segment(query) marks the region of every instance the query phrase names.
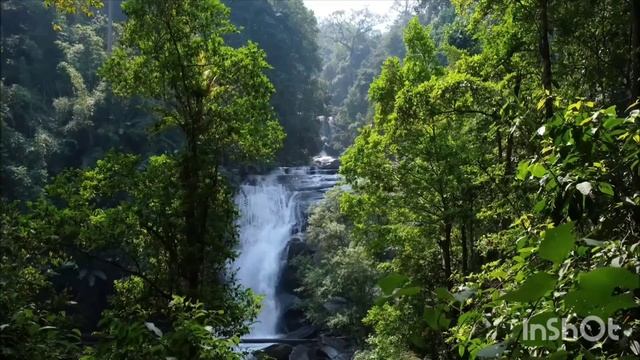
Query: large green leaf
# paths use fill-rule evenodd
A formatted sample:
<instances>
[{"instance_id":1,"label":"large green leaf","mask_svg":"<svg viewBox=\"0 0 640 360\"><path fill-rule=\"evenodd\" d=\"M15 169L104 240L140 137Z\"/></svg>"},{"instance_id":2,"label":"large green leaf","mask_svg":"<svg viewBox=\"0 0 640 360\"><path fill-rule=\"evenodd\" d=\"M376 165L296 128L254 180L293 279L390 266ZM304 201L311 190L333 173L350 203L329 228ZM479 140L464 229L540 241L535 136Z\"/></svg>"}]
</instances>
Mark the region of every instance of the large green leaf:
<instances>
[{"instance_id":1,"label":"large green leaf","mask_svg":"<svg viewBox=\"0 0 640 360\"><path fill-rule=\"evenodd\" d=\"M538 163L534 163L529 169L534 177L540 178L544 177L547 172L547 171L543 165Z\"/></svg>"},{"instance_id":2,"label":"large green leaf","mask_svg":"<svg viewBox=\"0 0 640 360\"><path fill-rule=\"evenodd\" d=\"M573 223L565 223L555 228L547 229L545 233L545 236L539 247L539 255L543 258L551 261L554 263L561 263L573 248L576 239L573 230Z\"/></svg>"},{"instance_id":3,"label":"large green leaf","mask_svg":"<svg viewBox=\"0 0 640 360\"><path fill-rule=\"evenodd\" d=\"M587 273L580 273L578 280L581 288L596 292L603 292L610 295L614 288L618 287L626 289L635 289L640 287L640 276L624 268L612 267L603 267L591 271Z\"/></svg>"},{"instance_id":4,"label":"large green leaf","mask_svg":"<svg viewBox=\"0 0 640 360\"><path fill-rule=\"evenodd\" d=\"M527 278L520 288L504 295L503 298L508 301L521 302L533 302L537 300L553 289L557 280L556 276L543 272L539 272Z\"/></svg>"},{"instance_id":5,"label":"large green leaf","mask_svg":"<svg viewBox=\"0 0 640 360\"><path fill-rule=\"evenodd\" d=\"M590 291L583 289L577 289L568 292L564 298L565 304L579 315L585 317L591 315L596 315L603 319L611 316L619 310L629 309L639 306L635 302L632 294L630 293L612 296L604 293Z\"/></svg>"},{"instance_id":6,"label":"large green leaf","mask_svg":"<svg viewBox=\"0 0 640 360\"><path fill-rule=\"evenodd\" d=\"M603 267L591 271L587 273L581 273L578 277L579 288L571 291L566 294L564 299L567 306L571 308L580 316L597 315L605 318L610 316L619 310L631 308L638 306L635 302L631 293L612 295L615 288L630 289L632 290L640 287L640 276L622 268L610 267Z\"/></svg>"},{"instance_id":7,"label":"large green leaf","mask_svg":"<svg viewBox=\"0 0 640 360\"><path fill-rule=\"evenodd\" d=\"M516 177L521 180L525 180L526 178L529 173L529 162L527 161L523 161L518 164Z\"/></svg>"},{"instance_id":8,"label":"large green leaf","mask_svg":"<svg viewBox=\"0 0 640 360\"><path fill-rule=\"evenodd\" d=\"M440 330L447 329L450 324L450 319L447 318L444 312L441 308L437 307L425 307L423 317L426 321L429 326L430 327L435 330Z\"/></svg>"},{"instance_id":9,"label":"large green leaf","mask_svg":"<svg viewBox=\"0 0 640 360\"><path fill-rule=\"evenodd\" d=\"M395 273L391 273L378 281L378 284L384 294L391 295L395 289L399 288L406 284L410 280L405 275Z\"/></svg>"}]
</instances>

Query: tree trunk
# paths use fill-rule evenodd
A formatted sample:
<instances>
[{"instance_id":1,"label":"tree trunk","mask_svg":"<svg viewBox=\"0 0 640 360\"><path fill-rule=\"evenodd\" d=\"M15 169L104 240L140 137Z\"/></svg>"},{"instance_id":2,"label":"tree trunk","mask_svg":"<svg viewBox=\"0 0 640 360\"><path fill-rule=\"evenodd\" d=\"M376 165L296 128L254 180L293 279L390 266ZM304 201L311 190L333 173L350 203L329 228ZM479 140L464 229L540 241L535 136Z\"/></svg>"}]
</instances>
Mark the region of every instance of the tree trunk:
<instances>
[{"instance_id":1,"label":"tree trunk","mask_svg":"<svg viewBox=\"0 0 640 360\"><path fill-rule=\"evenodd\" d=\"M631 79L630 83L631 89L632 102L636 101L640 96L640 0L631 0L631 22L632 28L631 61L631 73L630 75Z\"/></svg>"},{"instance_id":2,"label":"tree trunk","mask_svg":"<svg viewBox=\"0 0 640 360\"><path fill-rule=\"evenodd\" d=\"M449 221L444 224L444 239L440 243L441 248L443 256L443 264L446 281L447 286L451 285L450 284L450 279L452 271L451 268L451 239L452 225Z\"/></svg>"},{"instance_id":3,"label":"tree trunk","mask_svg":"<svg viewBox=\"0 0 640 360\"><path fill-rule=\"evenodd\" d=\"M185 231L184 230L186 247L183 251L182 266L186 283L185 293L193 298L197 298L200 279L200 270L201 264L199 259L201 255L202 233L201 235L198 213L199 188L200 180L200 160L198 154L198 148L195 136L188 136L186 154L183 162L181 178L184 192L183 199L183 212Z\"/></svg>"},{"instance_id":4,"label":"tree trunk","mask_svg":"<svg viewBox=\"0 0 640 360\"><path fill-rule=\"evenodd\" d=\"M505 176L510 179L513 174L513 165L512 161L513 151L514 141L513 134L511 131L508 136L507 141L505 157Z\"/></svg>"},{"instance_id":5,"label":"tree trunk","mask_svg":"<svg viewBox=\"0 0 640 360\"><path fill-rule=\"evenodd\" d=\"M497 145L498 161L501 161L502 159L503 154L502 139L502 134L500 126L499 125L496 131L496 141Z\"/></svg>"},{"instance_id":6,"label":"tree trunk","mask_svg":"<svg viewBox=\"0 0 640 360\"><path fill-rule=\"evenodd\" d=\"M540 43L539 43L542 66L542 84L545 91L545 116L547 119L553 117L553 101L551 97L552 93L552 74L550 50L549 38L548 34L549 32L548 9L549 0L539 0L540 8Z\"/></svg>"},{"instance_id":7,"label":"tree trunk","mask_svg":"<svg viewBox=\"0 0 640 360\"><path fill-rule=\"evenodd\" d=\"M467 234L467 230L466 225L463 224L460 229L461 233L461 239L462 261L462 272L464 275L468 274L469 255L468 250Z\"/></svg>"},{"instance_id":8,"label":"tree trunk","mask_svg":"<svg viewBox=\"0 0 640 360\"><path fill-rule=\"evenodd\" d=\"M475 197L472 192L469 198L469 212L468 239L468 249L470 256L470 262L469 267L471 272L475 272L479 271L480 267L480 260L475 246L474 223L475 215L473 206Z\"/></svg>"}]
</instances>

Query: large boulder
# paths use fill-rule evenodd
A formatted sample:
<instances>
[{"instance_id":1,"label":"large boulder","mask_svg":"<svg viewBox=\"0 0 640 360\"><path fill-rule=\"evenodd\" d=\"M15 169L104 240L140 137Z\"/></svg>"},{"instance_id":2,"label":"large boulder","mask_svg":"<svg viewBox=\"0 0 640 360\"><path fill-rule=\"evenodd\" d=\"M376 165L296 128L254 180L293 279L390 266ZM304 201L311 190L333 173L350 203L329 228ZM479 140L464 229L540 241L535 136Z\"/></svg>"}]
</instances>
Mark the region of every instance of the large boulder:
<instances>
[{"instance_id":1,"label":"large boulder","mask_svg":"<svg viewBox=\"0 0 640 360\"><path fill-rule=\"evenodd\" d=\"M290 308L283 313L280 321L280 325L283 332L288 333L293 332L303 327L308 324L305 317L304 311L298 308Z\"/></svg>"},{"instance_id":2,"label":"large boulder","mask_svg":"<svg viewBox=\"0 0 640 360\"><path fill-rule=\"evenodd\" d=\"M285 360L289 360L291 354L293 350L293 346L286 344L275 344L267 347L253 354L258 359L264 359Z\"/></svg>"},{"instance_id":3,"label":"large boulder","mask_svg":"<svg viewBox=\"0 0 640 360\"><path fill-rule=\"evenodd\" d=\"M296 346L295 346L289 357L289 360L313 360L316 358L315 355L315 349L311 349L309 346L303 345L298 345Z\"/></svg>"},{"instance_id":4,"label":"large boulder","mask_svg":"<svg viewBox=\"0 0 640 360\"><path fill-rule=\"evenodd\" d=\"M287 293L291 294L295 293L295 290L301 286L301 282L298 276L297 270L292 261L298 256L311 254L311 250L307 244L298 236L294 236L288 243L285 251L286 261L281 272L277 291L280 293Z\"/></svg>"},{"instance_id":5,"label":"large boulder","mask_svg":"<svg viewBox=\"0 0 640 360\"><path fill-rule=\"evenodd\" d=\"M319 168L322 169L338 169L340 165L340 163L339 159L326 155L318 155L320 156L315 156L313 159L313 164Z\"/></svg>"}]
</instances>

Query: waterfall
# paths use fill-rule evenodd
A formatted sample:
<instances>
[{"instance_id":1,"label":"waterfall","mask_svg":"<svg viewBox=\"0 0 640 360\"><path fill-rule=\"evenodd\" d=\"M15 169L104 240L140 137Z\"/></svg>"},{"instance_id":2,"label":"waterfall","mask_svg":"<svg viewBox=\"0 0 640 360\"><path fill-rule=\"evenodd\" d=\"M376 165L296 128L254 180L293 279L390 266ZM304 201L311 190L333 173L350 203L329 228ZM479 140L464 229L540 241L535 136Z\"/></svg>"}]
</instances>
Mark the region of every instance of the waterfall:
<instances>
[{"instance_id":1,"label":"waterfall","mask_svg":"<svg viewBox=\"0 0 640 360\"><path fill-rule=\"evenodd\" d=\"M237 197L237 202L241 215L239 223L241 248L239 257L236 262L238 266L238 278L241 284L264 296L261 312L252 330L252 335L265 337L277 335L276 329L279 311L276 299L276 291L281 265L281 255L291 235L291 230L296 223L291 192L284 185L277 182L277 178L271 175L258 177L255 184L245 184L241 186L240 192Z\"/></svg>"},{"instance_id":2,"label":"waterfall","mask_svg":"<svg viewBox=\"0 0 640 360\"><path fill-rule=\"evenodd\" d=\"M286 250L289 242L294 235L302 239L308 211L311 204L322 198L324 193L338 181L335 169L325 170L312 167L278 168L267 175L252 175L241 185L235 200L240 213L238 222L240 243L239 256L235 262L239 282L263 297L262 310L251 330L250 337L276 337L282 335L278 324L283 311L279 302L278 286L281 280L282 271L287 262Z\"/></svg>"}]
</instances>

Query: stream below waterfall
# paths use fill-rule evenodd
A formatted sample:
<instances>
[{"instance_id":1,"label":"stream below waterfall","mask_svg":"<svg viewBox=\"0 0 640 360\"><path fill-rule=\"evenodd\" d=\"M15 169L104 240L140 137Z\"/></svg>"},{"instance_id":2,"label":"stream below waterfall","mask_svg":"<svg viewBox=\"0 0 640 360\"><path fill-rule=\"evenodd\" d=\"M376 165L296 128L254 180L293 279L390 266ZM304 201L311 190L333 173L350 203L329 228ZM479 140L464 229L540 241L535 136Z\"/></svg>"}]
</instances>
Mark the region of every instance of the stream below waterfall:
<instances>
[{"instance_id":1,"label":"stream below waterfall","mask_svg":"<svg viewBox=\"0 0 640 360\"><path fill-rule=\"evenodd\" d=\"M295 297L283 282L287 281L283 273L287 266L289 248L295 242L304 241L304 234L309 210L312 204L322 199L325 193L338 182L337 169L329 169L318 167L283 167L274 170L267 175L250 175L240 187L236 200L240 215L238 222L240 243L239 256L234 263L239 282L263 297L262 309L247 338L274 338L284 336L290 331L283 323L282 317L287 308L291 306L291 299Z\"/></svg>"}]
</instances>

